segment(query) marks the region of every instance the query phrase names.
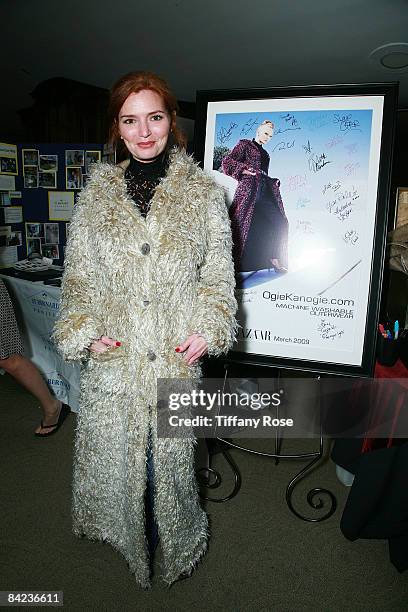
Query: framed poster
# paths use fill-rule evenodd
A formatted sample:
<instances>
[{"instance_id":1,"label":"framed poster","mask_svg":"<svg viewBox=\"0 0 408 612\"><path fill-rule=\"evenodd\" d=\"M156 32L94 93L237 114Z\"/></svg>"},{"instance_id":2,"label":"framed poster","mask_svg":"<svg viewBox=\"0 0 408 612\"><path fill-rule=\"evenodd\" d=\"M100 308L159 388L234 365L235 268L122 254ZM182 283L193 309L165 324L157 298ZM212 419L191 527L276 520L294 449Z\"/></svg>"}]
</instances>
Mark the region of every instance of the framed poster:
<instances>
[{"instance_id":1,"label":"framed poster","mask_svg":"<svg viewBox=\"0 0 408 612\"><path fill-rule=\"evenodd\" d=\"M195 143L196 158L224 189L229 208L234 247L237 287L239 336L228 359L249 363L324 373L370 376L373 372L383 266L397 92L396 83L382 84L298 87L266 89L198 92Z\"/></svg>"}]
</instances>

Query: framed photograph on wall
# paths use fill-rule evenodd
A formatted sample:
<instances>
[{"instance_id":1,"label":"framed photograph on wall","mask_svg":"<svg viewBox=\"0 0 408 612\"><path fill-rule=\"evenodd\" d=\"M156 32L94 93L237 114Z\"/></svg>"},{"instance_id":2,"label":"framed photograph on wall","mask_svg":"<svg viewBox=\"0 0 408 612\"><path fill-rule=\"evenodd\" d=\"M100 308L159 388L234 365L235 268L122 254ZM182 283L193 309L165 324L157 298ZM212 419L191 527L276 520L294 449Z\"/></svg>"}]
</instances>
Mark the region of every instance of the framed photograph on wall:
<instances>
[{"instance_id":1,"label":"framed photograph on wall","mask_svg":"<svg viewBox=\"0 0 408 612\"><path fill-rule=\"evenodd\" d=\"M74 193L71 191L56 191L54 192L48 191L49 217L50 221L70 221L74 207Z\"/></svg>"},{"instance_id":2,"label":"framed photograph on wall","mask_svg":"<svg viewBox=\"0 0 408 612\"><path fill-rule=\"evenodd\" d=\"M26 237L29 238L38 238L44 236L43 223L30 221L25 223Z\"/></svg>"},{"instance_id":3,"label":"framed photograph on wall","mask_svg":"<svg viewBox=\"0 0 408 612\"><path fill-rule=\"evenodd\" d=\"M23 167L27 166L31 166L38 167L39 163L39 153L38 149L24 149L23 147L22 151L22 155Z\"/></svg>"},{"instance_id":4,"label":"framed photograph on wall","mask_svg":"<svg viewBox=\"0 0 408 612\"><path fill-rule=\"evenodd\" d=\"M64 170L66 170L66 189L82 189L82 167L68 167Z\"/></svg>"},{"instance_id":5,"label":"framed photograph on wall","mask_svg":"<svg viewBox=\"0 0 408 612\"><path fill-rule=\"evenodd\" d=\"M59 244L60 240L59 239L59 223L44 223L44 242L47 244Z\"/></svg>"},{"instance_id":6,"label":"framed photograph on wall","mask_svg":"<svg viewBox=\"0 0 408 612\"><path fill-rule=\"evenodd\" d=\"M42 247L42 255L51 259L59 259L60 256L59 251L59 246L56 244L43 244Z\"/></svg>"},{"instance_id":7,"label":"framed photograph on wall","mask_svg":"<svg viewBox=\"0 0 408 612\"><path fill-rule=\"evenodd\" d=\"M25 166L24 169L24 188L38 188L39 186L39 175L38 168L33 166L34 167L29 167Z\"/></svg>"},{"instance_id":8,"label":"framed photograph on wall","mask_svg":"<svg viewBox=\"0 0 408 612\"><path fill-rule=\"evenodd\" d=\"M198 91L194 155L224 190L230 214L237 285L239 337L227 359L234 361L321 373L371 376L374 367L390 185L391 160L398 88L396 83L381 84L317 86L266 89Z\"/></svg>"},{"instance_id":9,"label":"framed photograph on wall","mask_svg":"<svg viewBox=\"0 0 408 612\"><path fill-rule=\"evenodd\" d=\"M40 238L27 238L26 241L27 252L27 256L31 255L35 252L36 253L42 254L41 246L41 242Z\"/></svg>"},{"instance_id":10,"label":"framed photograph on wall","mask_svg":"<svg viewBox=\"0 0 408 612\"><path fill-rule=\"evenodd\" d=\"M85 174L89 174L90 169L90 165L98 163L101 161L101 151L97 150L86 150L85 153Z\"/></svg>"},{"instance_id":11,"label":"framed photograph on wall","mask_svg":"<svg viewBox=\"0 0 408 612\"><path fill-rule=\"evenodd\" d=\"M408 223L408 187L398 187L396 193L395 217L394 222L394 230Z\"/></svg>"},{"instance_id":12,"label":"framed photograph on wall","mask_svg":"<svg viewBox=\"0 0 408 612\"><path fill-rule=\"evenodd\" d=\"M65 165L68 166L83 166L84 164L84 150L73 149L69 150L69 149L65 151Z\"/></svg>"},{"instance_id":13,"label":"framed photograph on wall","mask_svg":"<svg viewBox=\"0 0 408 612\"><path fill-rule=\"evenodd\" d=\"M58 169L58 155L52 154L54 155L39 155L39 170L43 172L53 172L55 173Z\"/></svg>"},{"instance_id":14,"label":"framed photograph on wall","mask_svg":"<svg viewBox=\"0 0 408 612\"><path fill-rule=\"evenodd\" d=\"M22 244L22 232L20 231L14 231L12 232L11 232L9 237L7 241L7 246L21 246Z\"/></svg>"},{"instance_id":15,"label":"framed photograph on wall","mask_svg":"<svg viewBox=\"0 0 408 612\"><path fill-rule=\"evenodd\" d=\"M0 173L3 174L14 175L18 175L17 145L1 142L0 143Z\"/></svg>"},{"instance_id":16,"label":"framed photograph on wall","mask_svg":"<svg viewBox=\"0 0 408 612\"><path fill-rule=\"evenodd\" d=\"M39 187L41 187L47 189L56 189L57 185L57 173L55 172L44 172L40 171L38 174L38 181Z\"/></svg>"}]
</instances>

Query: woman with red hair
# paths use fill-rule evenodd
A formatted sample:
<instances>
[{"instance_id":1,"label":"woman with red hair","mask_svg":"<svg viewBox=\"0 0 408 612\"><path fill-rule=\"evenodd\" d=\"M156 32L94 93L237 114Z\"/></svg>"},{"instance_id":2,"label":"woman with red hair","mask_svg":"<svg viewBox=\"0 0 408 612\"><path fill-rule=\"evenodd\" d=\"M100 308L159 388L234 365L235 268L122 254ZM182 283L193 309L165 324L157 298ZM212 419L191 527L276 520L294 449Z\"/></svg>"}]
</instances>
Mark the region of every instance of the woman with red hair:
<instances>
[{"instance_id":1,"label":"woman with red hair","mask_svg":"<svg viewBox=\"0 0 408 612\"><path fill-rule=\"evenodd\" d=\"M176 124L177 101L164 80L150 72L135 72L123 76L112 89L110 105L110 141L128 158L118 165L96 164L76 206L66 250L66 267L62 285L62 305L54 335L58 348L67 360L81 360L83 364L74 467L73 502L74 533L109 542L124 555L141 586L150 587L150 562L155 545L155 533L158 529L163 556L164 580L169 584L183 576L189 575L207 548L208 520L199 502L194 466L195 438L159 437L157 429L157 379L188 379L200 376L200 361L205 354L219 356L231 347L235 333L235 299L230 227L222 190L184 152L185 141Z\"/></svg>"}]
</instances>

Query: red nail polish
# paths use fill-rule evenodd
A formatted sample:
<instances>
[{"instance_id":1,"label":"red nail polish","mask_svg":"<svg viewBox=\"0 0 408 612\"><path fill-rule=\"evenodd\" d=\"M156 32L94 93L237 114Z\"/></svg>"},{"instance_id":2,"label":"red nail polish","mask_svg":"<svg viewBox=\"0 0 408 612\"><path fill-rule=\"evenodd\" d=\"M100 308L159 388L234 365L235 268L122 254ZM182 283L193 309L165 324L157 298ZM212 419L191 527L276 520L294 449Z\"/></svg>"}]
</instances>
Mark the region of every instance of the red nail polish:
<instances>
[{"instance_id":1,"label":"red nail polish","mask_svg":"<svg viewBox=\"0 0 408 612\"><path fill-rule=\"evenodd\" d=\"M117 341L116 340L115 344L117 347L121 346L121 342Z\"/></svg>"},{"instance_id":2,"label":"red nail polish","mask_svg":"<svg viewBox=\"0 0 408 612\"><path fill-rule=\"evenodd\" d=\"M175 350L176 352L180 352L180 348L178 347L176 347Z\"/></svg>"}]
</instances>

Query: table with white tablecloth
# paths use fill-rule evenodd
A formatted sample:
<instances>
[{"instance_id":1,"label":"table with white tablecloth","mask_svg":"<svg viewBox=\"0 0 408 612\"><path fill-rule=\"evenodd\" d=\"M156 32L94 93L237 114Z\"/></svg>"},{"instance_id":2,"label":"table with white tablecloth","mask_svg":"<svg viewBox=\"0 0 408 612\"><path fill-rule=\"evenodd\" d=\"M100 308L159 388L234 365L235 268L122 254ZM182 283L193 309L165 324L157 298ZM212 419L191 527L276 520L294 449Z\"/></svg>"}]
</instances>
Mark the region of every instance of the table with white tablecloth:
<instances>
[{"instance_id":1,"label":"table with white tablecloth","mask_svg":"<svg viewBox=\"0 0 408 612\"><path fill-rule=\"evenodd\" d=\"M25 354L38 368L44 377L48 385L57 398L70 405L72 410L78 411L80 369L78 363L66 363L57 352L50 336L59 310L61 289L57 287L46 285L42 282L35 282L12 277L2 274L0 276L10 293L24 345Z\"/></svg>"}]
</instances>

